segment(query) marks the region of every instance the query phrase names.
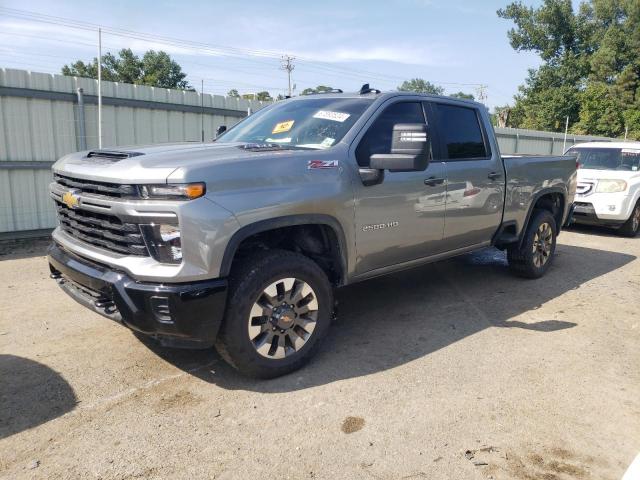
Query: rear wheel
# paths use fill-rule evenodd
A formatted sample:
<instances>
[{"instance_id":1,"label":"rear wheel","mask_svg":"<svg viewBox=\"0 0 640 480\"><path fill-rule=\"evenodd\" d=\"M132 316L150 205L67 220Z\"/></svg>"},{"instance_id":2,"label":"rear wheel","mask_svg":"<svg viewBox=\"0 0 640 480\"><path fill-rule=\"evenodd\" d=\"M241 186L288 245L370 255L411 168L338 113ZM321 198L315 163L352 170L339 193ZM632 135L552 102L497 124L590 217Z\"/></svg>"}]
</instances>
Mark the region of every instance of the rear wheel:
<instances>
[{"instance_id":1,"label":"rear wheel","mask_svg":"<svg viewBox=\"0 0 640 480\"><path fill-rule=\"evenodd\" d=\"M332 305L332 288L326 275L316 263L303 255L287 251L272 250L259 253L245 260L232 272L227 310L216 345L219 352L231 365L246 375L261 378L271 378L288 373L301 367L314 353L321 339L325 334L330 323Z\"/></svg>"},{"instance_id":2,"label":"rear wheel","mask_svg":"<svg viewBox=\"0 0 640 480\"><path fill-rule=\"evenodd\" d=\"M508 248L507 253L510 270L517 275L528 278L538 278L545 274L551 263L554 255L556 244L557 229L555 220L552 214L546 210L535 211L527 227L521 246L515 245Z\"/></svg>"},{"instance_id":3,"label":"rear wheel","mask_svg":"<svg viewBox=\"0 0 640 480\"><path fill-rule=\"evenodd\" d=\"M640 230L640 199L636 205L629 219L622 225L618 231L621 235L629 237L635 237Z\"/></svg>"}]
</instances>

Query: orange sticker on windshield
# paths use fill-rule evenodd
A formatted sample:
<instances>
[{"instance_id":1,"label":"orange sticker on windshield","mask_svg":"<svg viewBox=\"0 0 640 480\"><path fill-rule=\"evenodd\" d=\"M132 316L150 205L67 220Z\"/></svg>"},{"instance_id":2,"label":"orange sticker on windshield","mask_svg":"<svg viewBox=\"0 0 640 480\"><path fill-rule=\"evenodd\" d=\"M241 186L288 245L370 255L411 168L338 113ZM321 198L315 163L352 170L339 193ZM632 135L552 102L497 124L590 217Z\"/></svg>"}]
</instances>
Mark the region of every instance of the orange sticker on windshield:
<instances>
[{"instance_id":1,"label":"orange sticker on windshield","mask_svg":"<svg viewBox=\"0 0 640 480\"><path fill-rule=\"evenodd\" d=\"M291 129L294 123L294 119L289 121L281 122L275 125L275 126L272 131L272 134L275 134L287 132Z\"/></svg>"}]
</instances>

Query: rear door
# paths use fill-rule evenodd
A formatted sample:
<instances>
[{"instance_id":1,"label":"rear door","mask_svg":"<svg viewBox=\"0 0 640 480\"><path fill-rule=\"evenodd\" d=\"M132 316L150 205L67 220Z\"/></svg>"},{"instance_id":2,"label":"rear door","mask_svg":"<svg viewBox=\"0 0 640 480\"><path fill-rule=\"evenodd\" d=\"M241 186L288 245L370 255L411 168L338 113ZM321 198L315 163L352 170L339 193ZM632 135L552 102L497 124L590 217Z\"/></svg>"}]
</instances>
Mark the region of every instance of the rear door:
<instances>
[{"instance_id":1,"label":"rear door","mask_svg":"<svg viewBox=\"0 0 640 480\"><path fill-rule=\"evenodd\" d=\"M446 182L443 162L431 162L425 171L393 172L385 171L383 180L378 184L366 186L360 180L356 180L356 206L355 213L357 252L356 274L358 274L427 256L440 252L443 248L442 244L444 223ZM361 137L354 142L356 146L354 153L359 167L368 169L370 156L377 153L390 153L393 125L400 123L426 123L422 102L404 100L384 105L381 110L369 123Z\"/></svg>"},{"instance_id":2,"label":"rear door","mask_svg":"<svg viewBox=\"0 0 640 480\"><path fill-rule=\"evenodd\" d=\"M477 107L443 102L430 103L439 140L438 156L446 165L447 184L444 240L449 251L487 242L491 240L502 220L504 196L504 172L501 159L497 150L493 153Z\"/></svg>"}]
</instances>

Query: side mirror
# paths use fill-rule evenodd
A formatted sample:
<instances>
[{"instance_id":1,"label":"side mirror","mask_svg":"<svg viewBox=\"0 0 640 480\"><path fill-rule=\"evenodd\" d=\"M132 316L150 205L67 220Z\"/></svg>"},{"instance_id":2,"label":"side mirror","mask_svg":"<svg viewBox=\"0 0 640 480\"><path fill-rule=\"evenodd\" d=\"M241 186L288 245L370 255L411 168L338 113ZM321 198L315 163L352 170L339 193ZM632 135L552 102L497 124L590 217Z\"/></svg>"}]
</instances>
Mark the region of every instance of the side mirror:
<instances>
[{"instance_id":1,"label":"side mirror","mask_svg":"<svg viewBox=\"0 0 640 480\"><path fill-rule=\"evenodd\" d=\"M427 133L427 128L425 124L397 124L393 126L392 139L391 154L375 154L370 157L370 168L381 170L388 170L392 172L423 171L427 168L429 161L430 142Z\"/></svg>"},{"instance_id":2,"label":"side mirror","mask_svg":"<svg viewBox=\"0 0 640 480\"><path fill-rule=\"evenodd\" d=\"M218 127L216 131L216 138L221 135L227 130L227 126L226 125L222 125Z\"/></svg>"}]
</instances>

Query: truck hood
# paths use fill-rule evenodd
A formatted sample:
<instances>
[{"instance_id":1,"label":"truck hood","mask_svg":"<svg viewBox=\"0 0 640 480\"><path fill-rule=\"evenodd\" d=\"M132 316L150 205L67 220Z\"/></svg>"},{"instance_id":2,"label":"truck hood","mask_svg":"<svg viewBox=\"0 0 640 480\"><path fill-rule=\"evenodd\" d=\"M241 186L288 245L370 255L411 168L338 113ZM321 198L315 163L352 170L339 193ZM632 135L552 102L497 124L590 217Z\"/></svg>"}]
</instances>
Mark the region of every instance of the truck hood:
<instances>
[{"instance_id":1,"label":"truck hood","mask_svg":"<svg viewBox=\"0 0 640 480\"><path fill-rule=\"evenodd\" d=\"M252 149L241 143L176 143L144 146L122 147L73 153L62 158L53 165L53 171L58 174L91 180L118 183L165 183L172 173L180 170L179 177L183 177L190 169L198 169L205 165L209 167L218 164L234 163L252 159L279 156L290 156L301 151L296 150Z\"/></svg>"}]
</instances>

